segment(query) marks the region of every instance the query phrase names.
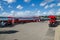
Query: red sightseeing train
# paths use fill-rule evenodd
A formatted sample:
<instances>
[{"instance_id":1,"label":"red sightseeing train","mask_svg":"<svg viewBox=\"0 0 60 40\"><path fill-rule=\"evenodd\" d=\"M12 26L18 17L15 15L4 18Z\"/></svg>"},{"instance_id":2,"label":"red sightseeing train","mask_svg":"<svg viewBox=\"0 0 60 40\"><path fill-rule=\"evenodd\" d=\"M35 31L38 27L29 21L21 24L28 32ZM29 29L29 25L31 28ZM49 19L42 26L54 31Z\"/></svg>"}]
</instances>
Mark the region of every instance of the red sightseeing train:
<instances>
[{"instance_id":1,"label":"red sightseeing train","mask_svg":"<svg viewBox=\"0 0 60 40\"><path fill-rule=\"evenodd\" d=\"M0 24L1 26L10 25L8 24L14 25L16 23L22 23L33 22L39 22L40 21L39 17L0 17Z\"/></svg>"}]
</instances>

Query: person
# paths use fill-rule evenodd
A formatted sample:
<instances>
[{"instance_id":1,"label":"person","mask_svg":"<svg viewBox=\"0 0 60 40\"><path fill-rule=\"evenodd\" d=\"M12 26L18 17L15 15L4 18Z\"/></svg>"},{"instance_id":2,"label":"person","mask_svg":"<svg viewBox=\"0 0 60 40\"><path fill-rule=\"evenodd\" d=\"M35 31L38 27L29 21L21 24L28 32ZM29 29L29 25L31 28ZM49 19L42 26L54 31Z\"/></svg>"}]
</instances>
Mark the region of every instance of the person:
<instances>
[{"instance_id":1,"label":"person","mask_svg":"<svg viewBox=\"0 0 60 40\"><path fill-rule=\"evenodd\" d=\"M1 24L1 26L5 26L6 23L2 21Z\"/></svg>"}]
</instances>

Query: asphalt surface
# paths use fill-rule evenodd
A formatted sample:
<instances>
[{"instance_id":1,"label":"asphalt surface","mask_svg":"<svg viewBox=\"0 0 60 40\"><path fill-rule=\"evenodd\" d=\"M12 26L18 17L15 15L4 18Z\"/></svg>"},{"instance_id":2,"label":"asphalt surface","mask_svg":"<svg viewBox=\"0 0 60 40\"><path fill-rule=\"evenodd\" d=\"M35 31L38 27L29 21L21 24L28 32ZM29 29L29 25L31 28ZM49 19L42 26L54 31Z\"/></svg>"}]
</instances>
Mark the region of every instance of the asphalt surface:
<instances>
[{"instance_id":1,"label":"asphalt surface","mask_svg":"<svg viewBox=\"0 0 60 40\"><path fill-rule=\"evenodd\" d=\"M46 21L44 22L38 22L32 23L34 22L30 23L20 24L18 24L12 27L8 27L0 28L0 40L54 40L55 32L55 28L54 27L50 27L48 26L48 22Z\"/></svg>"}]
</instances>

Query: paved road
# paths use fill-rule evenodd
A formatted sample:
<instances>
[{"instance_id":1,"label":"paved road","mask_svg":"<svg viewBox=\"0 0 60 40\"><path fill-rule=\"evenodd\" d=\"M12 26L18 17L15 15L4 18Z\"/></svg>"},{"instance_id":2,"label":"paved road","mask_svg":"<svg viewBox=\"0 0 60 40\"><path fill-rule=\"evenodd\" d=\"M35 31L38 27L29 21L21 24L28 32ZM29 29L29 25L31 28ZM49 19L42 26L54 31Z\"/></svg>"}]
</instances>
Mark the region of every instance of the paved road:
<instances>
[{"instance_id":1,"label":"paved road","mask_svg":"<svg viewBox=\"0 0 60 40\"><path fill-rule=\"evenodd\" d=\"M32 23L20 24L16 25L12 27L10 27L0 28L0 40L54 40L55 30L54 29L56 28L52 28L50 27L49 29L48 24L48 22L46 21L47 22L42 22Z\"/></svg>"}]
</instances>

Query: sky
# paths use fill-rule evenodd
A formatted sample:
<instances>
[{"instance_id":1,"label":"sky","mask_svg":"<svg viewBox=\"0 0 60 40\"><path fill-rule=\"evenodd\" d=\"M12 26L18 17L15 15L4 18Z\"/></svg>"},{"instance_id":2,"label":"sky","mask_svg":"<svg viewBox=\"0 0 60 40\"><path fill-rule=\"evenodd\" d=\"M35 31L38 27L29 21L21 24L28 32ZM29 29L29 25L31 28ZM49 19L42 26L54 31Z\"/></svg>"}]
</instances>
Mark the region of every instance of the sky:
<instances>
[{"instance_id":1,"label":"sky","mask_svg":"<svg viewBox=\"0 0 60 40\"><path fill-rule=\"evenodd\" d=\"M0 16L7 16L20 17L26 17L37 16L41 16L54 15L60 15L60 0L0 0Z\"/></svg>"}]
</instances>

